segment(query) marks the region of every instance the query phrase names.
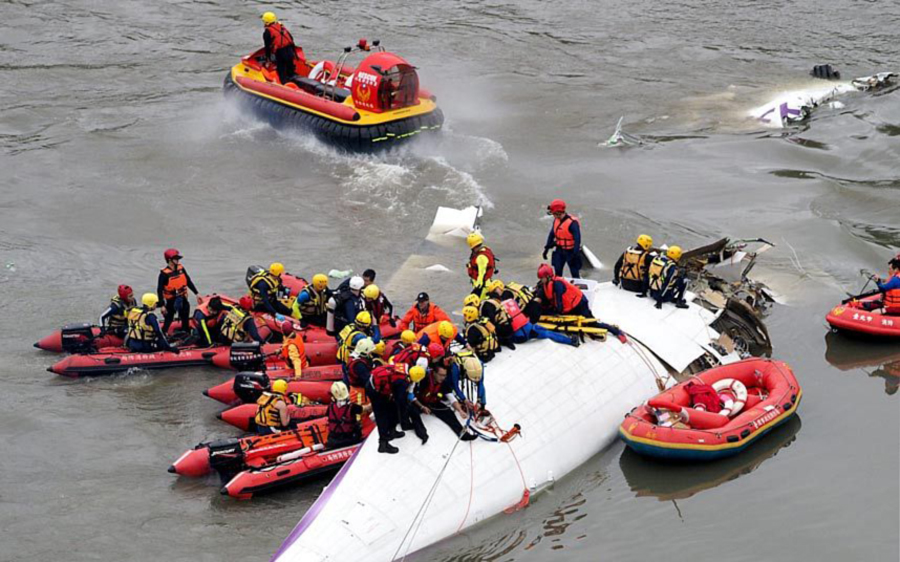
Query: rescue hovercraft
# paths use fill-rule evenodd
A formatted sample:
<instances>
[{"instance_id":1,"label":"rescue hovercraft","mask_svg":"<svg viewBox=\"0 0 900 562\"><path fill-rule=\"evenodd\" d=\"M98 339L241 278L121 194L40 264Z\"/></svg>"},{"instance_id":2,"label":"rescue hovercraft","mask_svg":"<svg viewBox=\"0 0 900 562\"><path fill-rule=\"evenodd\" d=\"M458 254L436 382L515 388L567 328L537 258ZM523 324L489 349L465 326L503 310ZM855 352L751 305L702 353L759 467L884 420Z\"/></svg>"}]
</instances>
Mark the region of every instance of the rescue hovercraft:
<instances>
[{"instance_id":1,"label":"rescue hovercraft","mask_svg":"<svg viewBox=\"0 0 900 562\"><path fill-rule=\"evenodd\" d=\"M656 396L627 414L619 429L620 435L628 447L640 454L668 460L701 461L713 460L737 454L771 430L795 415L803 392L789 366L783 362L764 359L749 359L743 361L710 369Z\"/></svg>"},{"instance_id":2,"label":"rescue hovercraft","mask_svg":"<svg viewBox=\"0 0 900 562\"><path fill-rule=\"evenodd\" d=\"M431 94L420 87L416 69L404 59L380 46L379 41L368 42L363 38L354 46L345 48L337 61L308 61L301 47L296 48L296 74L286 83L282 84L273 65L265 61L264 48L246 56L228 72L223 87L225 95L238 100L244 108L276 127L303 129L314 133L319 139L349 151L366 152L394 146L415 136L440 130L443 123L443 115ZM359 52L368 54L356 69L346 64L349 55Z\"/></svg>"}]
</instances>

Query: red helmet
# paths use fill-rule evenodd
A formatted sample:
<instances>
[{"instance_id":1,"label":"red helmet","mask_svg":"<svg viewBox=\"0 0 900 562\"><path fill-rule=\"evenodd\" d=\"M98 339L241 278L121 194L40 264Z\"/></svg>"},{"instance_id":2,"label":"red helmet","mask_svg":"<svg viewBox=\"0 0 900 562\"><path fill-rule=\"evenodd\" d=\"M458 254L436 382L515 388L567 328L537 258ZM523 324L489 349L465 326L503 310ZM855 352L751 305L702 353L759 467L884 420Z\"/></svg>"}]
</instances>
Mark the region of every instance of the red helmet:
<instances>
[{"instance_id":1,"label":"red helmet","mask_svg":"<svg viewBox=\"0 0 900 562\"><path fill-rule=\"evenodd\" d=\"M168 248L170 249L165 250L164 255L165 260L168 261L174 259L181 259L182 257L177 249L173 248Z\"/></svg>"},{"instance_id":2,"label":"red helmet","mask_svg":"<svg viewBox=\"0 0 900 562\"><path fill-rule=\"evenodd\" d=\"M550 278L554 276L554 272L551 266L547 264L541 264L537 271L537 275L538 279Z\"/></svg>"},{"instance_id":3,"label":"red helmet","mask_svg":"<svg viewBox=\"0 0 900 562\"><path fill-rule=\"evenodd\" d=\"M566 204L564 200L558 199L554 199L547 208L550 213L561 212L566 212Z\"/></svg>"},{"instance_id":4,"label":"red helmet","mask_svg":"<svg viewBox=\"0 0 900 562\"><path fill-rule=\"evenodd\" d=\"M250 296L244 295L246 296L241 297L239 301L239 307L246 311L251 311L253 306L253 302Z\"/></svg>"},{"instance_id":5,"label":"red helmet","mask_svg":"<svg viewBox=\"0 0 900 562\"><path fill-rule=\"evenodd\" d=\"M131 287L127 285L119 285L117 291L119 297L126 300L131 298L133 295L133 291Z\"/></svg>"},{"instance_id":6,"label":"red helmet","mask_svg":"<svg viewBox=\"0 0 900 562\"><path fill-rule=\"evenodd\" d=\"M284 321L281 325L281 332L283 336L288 336L294 333L294 326L292 322L288 321Z\"/></svg>"},{"instance_id":7,"label":"red helmet","mask_svg":"<svg viewBox=\"0 0 900 562\"><path fill-rule=\"evenodd\" d=\"M427 350L429 355L432 360L437 360L445 355L445 348L441 345L437 343L429 343Z\"/></svg>"}]
</instances>

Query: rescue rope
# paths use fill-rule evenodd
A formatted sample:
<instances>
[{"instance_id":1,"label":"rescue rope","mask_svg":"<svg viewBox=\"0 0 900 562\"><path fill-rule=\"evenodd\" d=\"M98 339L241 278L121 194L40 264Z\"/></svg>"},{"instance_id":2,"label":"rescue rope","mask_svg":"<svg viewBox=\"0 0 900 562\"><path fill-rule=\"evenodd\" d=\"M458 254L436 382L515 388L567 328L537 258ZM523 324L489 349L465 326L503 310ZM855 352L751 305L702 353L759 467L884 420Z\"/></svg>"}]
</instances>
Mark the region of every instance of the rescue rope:
<instances>
[{"instance_id":1,"label":"rescue rope","mask_svg":"<svg viewBox=\"0 0 900 562\"><path fill-rule=\"evenodd\" d=\"M664 391L666 383L671 377L667 372L664 378L658 374L656 368L647 356L642 346L635 344L635 339L631 335L623 331L622 333L627 335L628 340L627 344L634 349L637 355L653 374L656 380L657 386L660 391Z\"/></svg>"}]
</instances>

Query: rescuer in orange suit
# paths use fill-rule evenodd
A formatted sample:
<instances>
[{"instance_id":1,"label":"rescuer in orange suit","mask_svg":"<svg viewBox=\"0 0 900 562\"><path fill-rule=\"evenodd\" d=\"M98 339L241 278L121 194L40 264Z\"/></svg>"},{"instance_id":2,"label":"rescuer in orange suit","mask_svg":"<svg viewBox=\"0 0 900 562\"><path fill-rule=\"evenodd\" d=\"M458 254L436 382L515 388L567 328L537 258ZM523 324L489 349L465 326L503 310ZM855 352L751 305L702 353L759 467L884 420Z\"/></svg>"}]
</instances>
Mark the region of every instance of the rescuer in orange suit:
<instances>
[{"instance_id":1,"label":"rescuer in orange suit","mask_svg":"<svg viewBox=\"0 0 900 562\"><path fill-rule=\"evenodd\" d=\"M542 256L545 260L550 249L554 249L551 262L557 276L562 276L565 265L569 266L572 278L579 278L582 265L581 252L581 241L580 222L566 212L566 202L560 199L554 199L547 208L548 212L555 218L548 236Z\"/></svg>"},{"instance_id":2,"label":"rescuer in orange suit","mask_svg":"<svg viewBox=\"0 0 900 562\"><path fill-rule=\"evenodd\" d=\"M265 27L263 36L265 48L265 59L270 62L274 61L279 79L282 84L286 84L296 73L295 67L296 51L295 45L292 35L282 23L278 21L276 15L272 12L265 12L261 18Z\"/></svg>"}]
</instances>

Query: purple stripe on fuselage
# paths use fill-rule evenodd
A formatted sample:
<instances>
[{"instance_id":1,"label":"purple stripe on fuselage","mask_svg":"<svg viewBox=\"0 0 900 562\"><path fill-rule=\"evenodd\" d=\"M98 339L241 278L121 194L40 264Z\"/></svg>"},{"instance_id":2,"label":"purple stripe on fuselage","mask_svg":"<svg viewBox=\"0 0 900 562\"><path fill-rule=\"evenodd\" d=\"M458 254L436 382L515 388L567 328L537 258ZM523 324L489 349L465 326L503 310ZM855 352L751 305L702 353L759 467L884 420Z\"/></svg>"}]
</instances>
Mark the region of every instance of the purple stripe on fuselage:
<instances>
[{"instance_id":1,"label":"purple stripe on fuselage","mask_svg":"<svg viewBox=\"0 0 900 562\"><path fill-rule=\"evenodd\" d=\"M340 483L354 461L365 442L362 442L347 462L343 466L324 491L305 514L282 544L277 552L271 557L271 562L275 562L302 534L312 523L333 494L334 491Z\"/></svg>"}]
</instances>

